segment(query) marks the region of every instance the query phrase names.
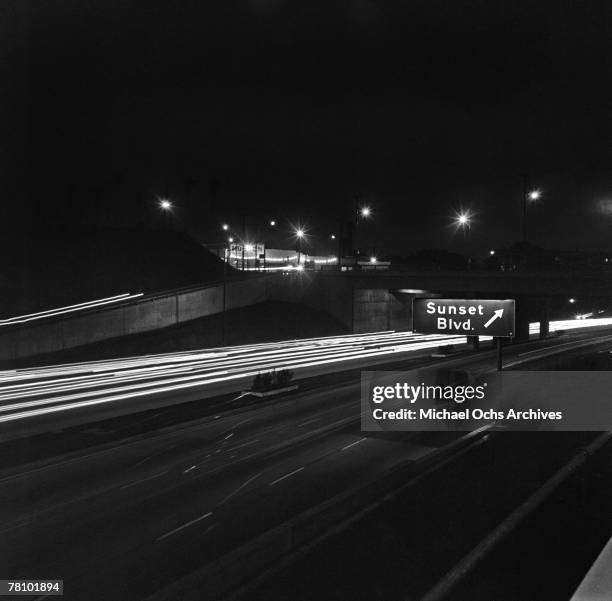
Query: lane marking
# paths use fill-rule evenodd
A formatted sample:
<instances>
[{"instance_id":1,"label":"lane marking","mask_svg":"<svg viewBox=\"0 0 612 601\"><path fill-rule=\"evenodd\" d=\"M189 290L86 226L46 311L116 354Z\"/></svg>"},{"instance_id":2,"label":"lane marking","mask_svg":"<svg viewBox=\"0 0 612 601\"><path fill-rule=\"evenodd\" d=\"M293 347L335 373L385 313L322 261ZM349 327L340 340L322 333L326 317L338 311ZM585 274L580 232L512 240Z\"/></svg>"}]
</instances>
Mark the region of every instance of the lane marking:
<instances>
[{"instance_id":1,"label":"lane marking","mask_svg":"<svg viewBox=\"0 0 612 601\"><path fill-rule=\"evenodd\" d=\"M224 440L228 440L230 438L235 434L233 432L231 433L227 436L224 439Z\"/></svg>"},{"instance_id":2,"label":"lane marking","mask_svg":"<svg viewBox=\"0 0 612 601\"><path fill-rule=\"evenodd\" d=\"M262 471L253 476L246 481L235 490L228 495L221 501L220 501L218 505L222 505L224 503L253 481L264 473L264 471Z\"/></svg>"},{"instance_id":3,"label":"lane marking","mask_svg":"<svg viewBox=\"0 0 612 601\"><path fill-rule=\"evenodd\" d=\"M305 469L304 467L301 467L297 469L275 480L269 483L271 484L268 485L272 486L293 475Z\"/></svg>"},{"instance_id":4,"label":"lane marking","mask_svg":"<svg viewBox=\"0 0 612 601\"><path fill-rule=\"evenodd\" d=\"M193 465L188 468L184 470L183 469L183 474L184 474L188 473L194 469L196 469L197 465Z\"/></svg>"},{"instance_id":5,"label":"lane marking","mask_svg":"<svg viewBox=\"0 0 612 601\"><path fill-rule=\"evenodd\" d=\"M167 447L161 450L147 456L129 467L133 468L137 467L145 463L151 459L158 456L162 455L166 452L176 447L177 445L176 444Z\"/></svg>"},{"instance_id":6,"label":"lane marking","mask_svg":"<svg viewBox=\"0 0 612 601\"><path fill-rule=\"evenodd\" d=\"M365 437L348 445L347 445L340 450L342 451L346 450L366 440L366 438Z\"/></svg>"},{"instance_id":7,"label":"lane marking","mask_svg":"<svg viewBox=\"0 0 612 601\"><path fill-rule=\"evenodd\" d=\"M156 543L186 528L202 520L211 516L213 512L209 512L205 514L178 527L162 535L156 539Z\"/></svg>"},{"instance_id":8,"label":"lane marking","mask_svg":"<svg viewBox=\"0 0 612 601\"><path fill-rule=\"evenodd\" d=\"M321 418L320 417L316 417L305 421L297 425L297 427L301 427L308 424L316 421L320 421Z\"/></svg>"},{"instance_id":9,"label":"lane marking","mask_svg":"<svg viewBox=\"0 0 612 601\"><path fill-rule=\"evenodd\" d=\"M125 485L121 486L120 489L125 489L139 484L148 481L162 476L168 473L167 469L166 471L161 472L141 479L137 480Z\"/></svg>"},{"instance_id":10,"label":"lane marking","mask_svg":"<svg viewBox=\"0 0 612 601\"><path fill-rule=\"evenodd\" d=\"M253 440L245 442L239 445L226 449L227 452L232 452L243 447L251 445L257 443L261 439L253 439Z\"/></svg>"}]
</instances>

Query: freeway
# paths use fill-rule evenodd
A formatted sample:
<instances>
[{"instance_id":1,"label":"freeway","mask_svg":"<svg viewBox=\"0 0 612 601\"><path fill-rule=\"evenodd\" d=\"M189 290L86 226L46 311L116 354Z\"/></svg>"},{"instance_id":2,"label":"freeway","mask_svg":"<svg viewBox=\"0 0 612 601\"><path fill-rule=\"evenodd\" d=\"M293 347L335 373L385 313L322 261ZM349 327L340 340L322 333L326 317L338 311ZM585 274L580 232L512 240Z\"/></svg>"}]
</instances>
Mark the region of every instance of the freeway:
<instances>
[{"instance_id":1,"label":"freeway","mask_svg":"<svg viewBox=\"0 0 612 601\"><path fill-rule=\"evenodd\" d=\"M220 394L248 389L254 376L270 370L290 369L300 377L333 372L343 368L389 361L389 356L398 357L417 351L422 351L457 342L457 337L416 335L410 332L379 332L370 334L341 336L220 348L28 369L0 372L0 441L23 431L31 432L38 424L43 428L65 426L71 420L91 421L120 414L141 411L148 408L216 396Z\"/></svg>"},{"instance_id":2,"label":"freeway","mask_svg":"<svg viewBox=\"0 0 612 601\"><path fill-rule=\"evenodd\" d=\"M0 372L0 441L44 431L193 400L199 400L249 388L252 378L258 373L272 370L290 369L299 378L316 376L345 369L386 363L449 344L464 344L465 338L455 336L427 335L391 331L356 335L350 335L218 348L17 370ZM579 330L610 325L611 319L587 319L551 323L551 330ZM532 324L531 331L537 333L539 324Z\"/></svg>"},{"instance_id":3,"label":"freeway","mask_svg":"<svg viewBox=\"0 0 612 601\"><path fill-rule=\"evenodd\" d=\"M398 466L417 466L443 448L457 435L363 434L359 428L359 383L357 371L354 379L341 383L328 382L285 398L213 414L202 418L65 455L50 456L36 463L5 468L0 475L0 498L4 499L0 527L1 578L64 578L66 599L140 599L301 513L367 480L374 480ZM589 348L608 348L612 342L611 330L605 329L509 348L507 362L522 365L547 358L552 352L569 352L589 344ZM66 385L66 379L92 376L92 363L87 370L84 366L56 366L53 379L46 370L31 370L29 384ZM492 368L494 354L490 351L438 360L442 365L473 369ZM105 376L121 372L112 361L96 364ZM193 354L165 356L165 367L184 364L180 359ZM274 353L274 344L249 347L256 352ZM133 359L132 370L152 367L144 360ZM432 359L415 356L413 366ZM314 341L301 341L305 348L318 344ZM397 358L391 352L382 367ZM394 339L392 332L378 336ZM172 371L163 378L177 378Z\"/></svg>"}]
</instances>

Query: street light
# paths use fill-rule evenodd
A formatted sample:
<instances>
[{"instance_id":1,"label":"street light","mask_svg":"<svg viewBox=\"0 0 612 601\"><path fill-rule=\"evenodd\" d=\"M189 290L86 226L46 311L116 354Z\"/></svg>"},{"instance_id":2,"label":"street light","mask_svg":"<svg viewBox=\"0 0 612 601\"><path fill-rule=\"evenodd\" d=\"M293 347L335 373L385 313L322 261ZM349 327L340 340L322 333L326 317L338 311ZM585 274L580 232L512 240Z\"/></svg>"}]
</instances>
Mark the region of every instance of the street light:
<instances>
[{"instance_id":1,"label":"street light","mask_svg":"<svg viewBox=\"0 0 612 601\"><path fill-rule=\"evenodd\" d=\"M159 198L159 207L164 215L163 219L164 227L165 229L169 229L169 219L172 212L173 206L172 202L166 198Z\"/></svg>"},{"instance_id":2,"label":"street light","mask_svg":"<svg viewBox=\"0 0 612 601\"><path fill-rule=\"evenodd\" d=\"M333 240L337 239L336 238L336 237L333 233L331 236L332 241Z\"/></svg>"},{"instance_id":3,"label":"street light","mask_svg":"<svg viewBox=\"0 0 612 601\"><path fill-rule=\"evenodd\" d=\"M223 231L228 231L229 229L229 225L227 224L223 224L222 227Z\"/></svg>"},{"instance_id":4,"label":"street light","mask_svg":"<svg viewBox=\"0 0 612 601\"><path fill-rule=\"evenodd\" d=\"M302 243L302 239L303 239L305 235L305 231L300 227L298 227L295 232L298 242L298 267L300 267L301 263Z\"/></svg>"},{"instance_id":5,"label":"street light","mask_svg":"<svg viewBox=\"0 0 612 601\"><path fill-rule=\"evenodd\" d=\"M522 229L523 244L527 244L527 209L528 201L534 202L540 199L542 195L540 189L533 189L528 192L525 185L523 200Z\"/></svg>"},{"instance_id":6,"label":"street light","mask_svg":"<svg viewBox=\"0 0 612 601\"><path fill-rule=\"evenodd\" d=\"M276 221L275 220L271 220L270 222L270 226L273 227L276 225Z\"/></svg>"},{"instance_id":7,"label":"street light","mask_svg":"<svg viewBox=\"0 0 612 601\"><path fill-rule=\"evenodd\" d=\"M471 221L471 217L469 213L465 212L461 212L456 215L456 216L455 220L458 227L462 227L465 228L470 226Z\"/></svg>"},{"instance_id":8,"label":"street light","mask_svg":"<svg viewBox=\"0 0 612 601\"><path fill-rule=\"evenodd\" d=\"M352 241L353 251L359 254L357 229L362 221L368 220L372 214L371 208L367 205L359 207L357 205L357 199L355 199L355 212L354 237L352 237ZM359 237L365 244L367 251L367 241L366 232L362 231ZM339 257L339 269L341 269L340 265L341 261L341 257ZM365 223L361 228L365 228Z\"/></svg>"},{"instance_id":9,"label":"street light","mask_svg":"<svg viewBox=\"0 0 612 601\"><path fill-rule=\"evenodd\" d=\"M370 259L370 263L374 264L377 263L377 258L375 256L371 256Z\"/></svg>"},{"instance_id":10,"label":"street light","mask_svg":"<svg viewBox=\"0 0 612 601\"><path fill-rule=\"evenodd\" d=\"M541 193L539 190L535 189L535 190L530 191L528 195L528 199L532 201L535 201L539 199L541 195Z\"/></svg>"}]
</instances>

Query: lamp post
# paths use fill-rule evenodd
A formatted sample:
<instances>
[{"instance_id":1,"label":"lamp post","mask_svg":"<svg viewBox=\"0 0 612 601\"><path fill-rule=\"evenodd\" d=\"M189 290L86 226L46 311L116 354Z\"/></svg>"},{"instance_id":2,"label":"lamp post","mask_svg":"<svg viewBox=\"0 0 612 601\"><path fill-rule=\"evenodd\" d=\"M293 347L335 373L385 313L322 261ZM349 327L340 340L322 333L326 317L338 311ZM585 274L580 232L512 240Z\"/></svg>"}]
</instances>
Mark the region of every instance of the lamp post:
<instances>
[{"instance_id":1,"label":"lamp post","mask_svg":"<svg viewBox=\"0 0 612 601\"><path fill-rule=\"evenodd\" d=\"M527 190L527 179L524 177L523 203L522 218L522 238L523 244L527 244L527 214L528 202L534 202L541 198L541 192L537 189Z\"/></svg>"},{"instance_id":2,"label":"lamp post","mask_svg":"<svg viewBox=\"0 0 612 601\"><path fill-rule=\"evenodd\" d=\"M456 214L454 220L457 228L469 229L471 225L471 215L467 212L460 212Z\"/></svg>"},{"instance_id":3,"label":"lamp post","mask_svg":"<svg viewBox=\"0 0 612 601\"><path fill-rule=\"evenodd\" d=\"M301 264L302 241L302 240L305 234L303 229L302 228L298 228L295 233L298 243L298 268Z\"/></svg>"},{"instance_id":4,"label":"lamp post","mask_svg":"<svg viewBox=\"0 0 612 601\"><path fill-rule=\"evenodd\" d=\"M170 214L172 213L173 205L169 199L165 198L159 198L159 206L164 216L164 228L168 230L169 220Z\"/></svg>"},{"instance_id":5,"label":"lamp post","mask_svg":"<svg viewBox=\"0 0 612 601\"><path fill-rule=\"evenodd\" d=\"M226 338L227 326L226 322L227 304L227 264L230 259L231 261L231 245L235 239L230 235L223 243L224 254L223 275L223 290L222 325L222 343L224 347L227 343ZM223 224L221 228L223 232L229 232L229 224Z\"/></svg>"},{"instance_id":6,"label":"lamp post","mask_svg":"<svg viewBox=\"0 0 612 601\"><path fill-rule=\"evenodd\" d=\"M266 269L267 249L267 248L270 235L266 235L266 239L264 240L263 241L263 270L265 273ZM269 228L275 228L277 223L276 220L272 219L269 222Z\"/></svg>"},{"instance_id":7,"label":"lamp post","mask_svg":"<svg viewBox=\"0 0 612 601\"><path fill-rule=\"evenodd\" d=\"M353 251L357 251L356 255L360 252L357 246L357 237L358 227L361 222L364 222L370 218L372 214L372 211L370 207L366 205L360 205L357 196L354 200L354 224L350 222L350 228L352 231L352 241Z\"/></svg>"},{"instance_id":8,"label":"lamp post","mask_svg":"<svg viewBox=\"0 0 612 601\"><path fill-rule=\"evenodd\" d=\"M226 247L224 244L224 254L223 277L223 301L222 324L222 343L224 347L226 344L226 329L227 331L226 323L227 301L227 268L228 254L232 255L231 254L229 245Z\"/></svg>"},{"instance_id":9,"label":"lamp post","mask_svg":"<svg viewBox=\"0 0 612 601\"><path fill-rule=\"evenodd\" d=\"M370 207L366 206L357 207L357 198L355 201L356 206L355 217L355 234L357 234L357 228L361 222L366 221L371 215L371 211ZM357 240L355 240L355 246L357 246ZM357 237L357 235L354 236Z\"/></svg>"}]
</instances>

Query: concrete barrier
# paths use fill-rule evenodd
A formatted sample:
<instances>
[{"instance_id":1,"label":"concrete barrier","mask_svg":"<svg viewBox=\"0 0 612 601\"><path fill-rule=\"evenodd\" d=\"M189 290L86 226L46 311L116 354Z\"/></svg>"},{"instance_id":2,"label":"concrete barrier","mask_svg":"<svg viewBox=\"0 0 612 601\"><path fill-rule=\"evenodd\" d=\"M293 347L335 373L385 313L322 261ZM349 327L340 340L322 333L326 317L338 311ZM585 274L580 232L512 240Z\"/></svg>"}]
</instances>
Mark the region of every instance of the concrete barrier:
<instances>
[{"instance_id":1,"label":"concrete barrier","mask_svg":"<svg viewBox=\"0 0 612 601\"><path fill-rule=\"evenodd\" d=\"M268 300L268 275L240 280L228 280L224 288L223 283L141 297L137 300L125 303L120 306L96 308L82 313L0 328L0 361L7 361L60 351L114 338L167 328L181 323L223 312L223 299L225 294L227 310L241 308Z\"/></svg>"},{"instance_id":2,"label":"concrete barrier","mask_svg":"<svg viewBox=\"0 0 612 601\"><path fill-rule=\"evenodd\" d=\"M183 293L178 295L178 311L177 322L183 322L190 321L202 317L218 313L223 311L223 286L216 286Z\"/></svg>"}]
</instances>

